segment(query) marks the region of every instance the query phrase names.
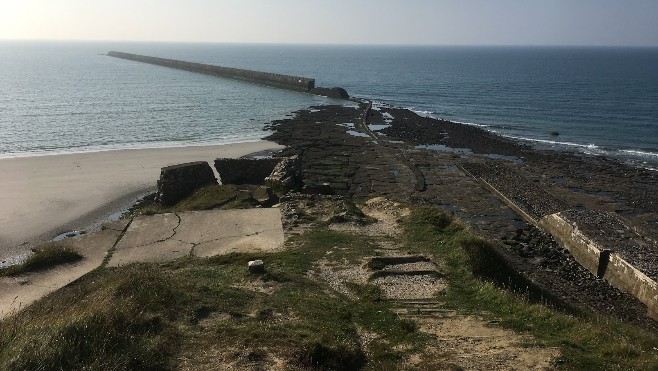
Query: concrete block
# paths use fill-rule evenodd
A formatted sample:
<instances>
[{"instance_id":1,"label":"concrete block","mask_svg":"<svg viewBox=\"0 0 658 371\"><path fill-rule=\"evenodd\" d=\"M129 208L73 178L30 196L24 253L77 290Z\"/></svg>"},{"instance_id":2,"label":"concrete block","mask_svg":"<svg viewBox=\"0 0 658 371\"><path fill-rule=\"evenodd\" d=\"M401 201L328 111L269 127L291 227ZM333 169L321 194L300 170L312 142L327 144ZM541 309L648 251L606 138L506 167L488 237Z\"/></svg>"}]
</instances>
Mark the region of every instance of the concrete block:
<instances>
[{"instance_id":1,"label":"concrete block","mask_svg":"<svg viewBox=\"0 0 658 371\"><path fill-rule=\"evenodd\" d=\"M258 274L263 273L265 272L264 263L262 260L254 260L248 262L248 269L250 273Z\"/></svg>"}]
</instances>

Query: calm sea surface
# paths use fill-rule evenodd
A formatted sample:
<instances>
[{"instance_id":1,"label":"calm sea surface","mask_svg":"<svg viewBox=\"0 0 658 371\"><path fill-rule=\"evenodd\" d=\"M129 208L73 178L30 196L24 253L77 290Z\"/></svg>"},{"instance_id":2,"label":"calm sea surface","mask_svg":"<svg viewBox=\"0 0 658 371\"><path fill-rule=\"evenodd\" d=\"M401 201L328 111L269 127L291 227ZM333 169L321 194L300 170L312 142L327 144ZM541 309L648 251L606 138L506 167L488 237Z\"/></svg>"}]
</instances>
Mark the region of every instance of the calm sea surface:
<instances>
[{"instance_id":1,"label":"calm sea surface","mask_svg":"<svg viewBox=\"0 0 658 371\"><path fill-rule=\"evenodd\" d=\"M563 148L624 159L649 168L658 168L658 48L399 47L202 44L91 42L85 43L24 42L1 41L0 46L0 157L113 149L232 143L257 139L263 136L263 124L310 105L340 103L334 100L107 57L101 54L113 50L234 67L313 77L317 86L342 86L352 95L415 110L423 114L486 127L501 134L525 140L540 146Z\"/></svg>"}]
</instances>

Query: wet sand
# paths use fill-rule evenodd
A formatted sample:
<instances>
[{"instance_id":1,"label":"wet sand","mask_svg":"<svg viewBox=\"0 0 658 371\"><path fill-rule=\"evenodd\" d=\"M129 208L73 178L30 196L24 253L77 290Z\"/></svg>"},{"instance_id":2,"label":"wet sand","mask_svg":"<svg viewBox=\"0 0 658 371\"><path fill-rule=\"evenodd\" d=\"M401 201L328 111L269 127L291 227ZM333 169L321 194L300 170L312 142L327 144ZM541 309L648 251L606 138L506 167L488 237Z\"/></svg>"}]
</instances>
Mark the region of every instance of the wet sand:
<instances>
[{"instance_id":1,"label":"wet sand","mask_svg":"<svg viewBox=\"0 0 658 371\"><path fill-rule=\"evenodd\" d=\"M211 163L217 157L240 157L251 153L283 148L273 142L260 141L225 145L171 148L121 150L101 152L0 159L0 247L0 260L21 254L37 243L48 240L63 232L92 226L125 207L129 206L142 195L154 191L161 167L193 161L207 161Z\"/></svg>"}]
</instances>

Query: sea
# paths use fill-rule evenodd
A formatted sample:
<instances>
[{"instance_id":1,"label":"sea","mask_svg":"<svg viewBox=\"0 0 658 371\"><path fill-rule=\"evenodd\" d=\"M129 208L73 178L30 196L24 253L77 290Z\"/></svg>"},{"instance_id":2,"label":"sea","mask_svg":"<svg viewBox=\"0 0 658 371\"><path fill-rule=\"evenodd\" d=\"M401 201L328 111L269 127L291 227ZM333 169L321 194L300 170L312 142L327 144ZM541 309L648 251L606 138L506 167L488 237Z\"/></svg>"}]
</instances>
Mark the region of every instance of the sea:
<instances>
[{"instance_id":1,"label":"sea","mask_svg":"<svg viewBox=\"0 0 658 371\"><path fill-rule=\"evenodd\" d=\"M658 48L602 47L499 47L294 45L181 43L0 41L0 158L101 151L117 149L170 147L247 142L263 138L266 123L289 116L292 112L315 105L352 104L337 100L108 57L106 53L111 50L225 66L316 78L316 86L345 88L353 97L413 110L423 115L475 125L534 146L609 157L658 172Z\"/></svg>"}]
</instances>

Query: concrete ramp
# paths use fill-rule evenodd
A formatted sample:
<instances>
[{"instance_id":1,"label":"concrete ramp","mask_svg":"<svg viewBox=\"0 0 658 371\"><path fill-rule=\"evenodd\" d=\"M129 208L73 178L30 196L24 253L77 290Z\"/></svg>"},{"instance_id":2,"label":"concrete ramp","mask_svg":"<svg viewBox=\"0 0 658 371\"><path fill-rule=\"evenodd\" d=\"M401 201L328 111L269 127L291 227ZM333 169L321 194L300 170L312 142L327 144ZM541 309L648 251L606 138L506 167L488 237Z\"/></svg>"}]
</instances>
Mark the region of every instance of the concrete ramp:
<instances>
[{"instance_id":1,"label":"concrete ramp","mask_svg":"<svg viewBox=\"0 0 658 371\"><path fill-rule=\"evenodd\" d=\"M84 257L79 262L57 266L51 269L24 274L12 277L0 277L0 320L23 309L44 296L76 280L101 265L107 254L120 236L128 221L104 223L104 230L79 237L67 239L65 243L79 252Z\"/></svg>"},{"instance_id":2,"label":"concrete ramp","mask_svg":"<svg viewBox=\"0 0 658 371\"><path fill-rule=\"evenodd\" d=\"M156 262L170 260L188 255L205 257L234 252L274 251L283 247L284 239L280 209L244 209L242 210L217 210L163 214L135 218L118 244L107 266L118 266L135 262Z\"/></svg>"}]
</instances>

